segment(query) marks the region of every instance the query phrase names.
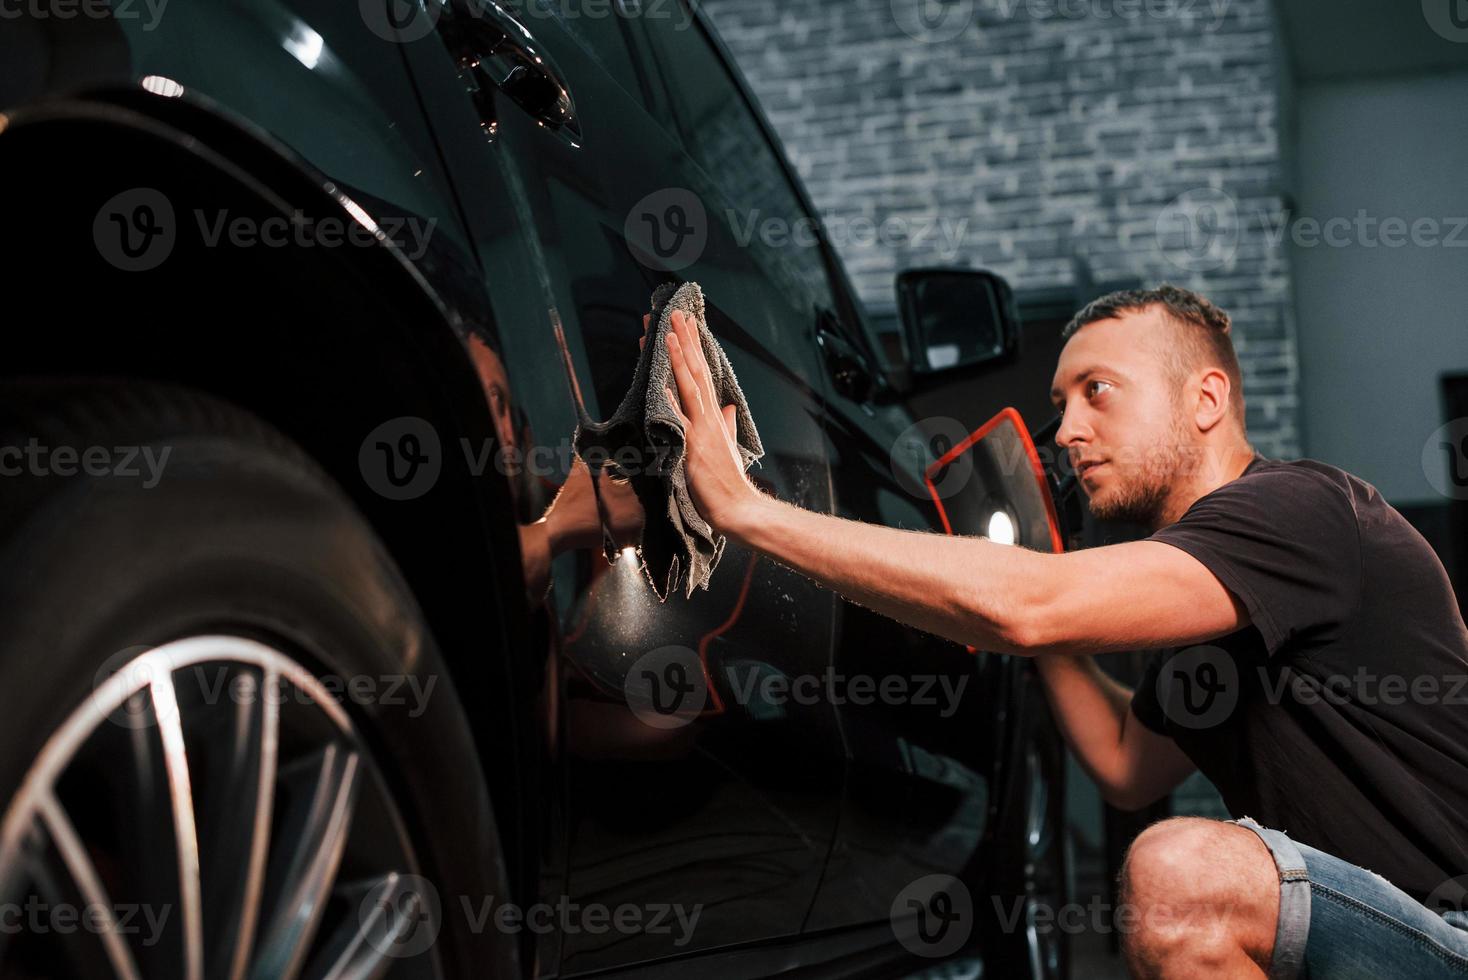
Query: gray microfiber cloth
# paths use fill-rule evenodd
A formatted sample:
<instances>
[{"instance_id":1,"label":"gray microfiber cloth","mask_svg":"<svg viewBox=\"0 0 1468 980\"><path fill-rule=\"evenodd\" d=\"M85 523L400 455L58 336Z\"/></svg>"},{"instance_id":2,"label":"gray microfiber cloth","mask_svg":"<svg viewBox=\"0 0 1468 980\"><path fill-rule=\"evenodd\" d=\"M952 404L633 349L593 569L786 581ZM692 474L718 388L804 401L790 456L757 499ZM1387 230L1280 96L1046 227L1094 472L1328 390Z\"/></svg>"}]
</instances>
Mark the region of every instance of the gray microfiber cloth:
<instances>
[{"instance_id":1,"label":"gray microfiber cloth","mask_svg":"<svg viewBox=\"0 0 1468 980\"><path fill-rule=\"evenodd\" d=\"M594 422L583 411L572 444L594 473L604 467L615 479L629 479L646 515L640 550L642 567L661 602L681 586L687 598L697 586L707 590L709 581L726 543L695 510L686 482L684 428L670 406L666 389L678 394L666 342L674 309L693 316L720 405L734 404L737 415L736 439L745 470L765 452L730 362L706 325L704 296L697 283L659 285L652 295L649 329L630 389L610 419ZM617 464L619 450L624 456L633 449L644 462L630 472ZM609 540L605 548L609 562L617 557Z\"/></svg>"}]
</instances>

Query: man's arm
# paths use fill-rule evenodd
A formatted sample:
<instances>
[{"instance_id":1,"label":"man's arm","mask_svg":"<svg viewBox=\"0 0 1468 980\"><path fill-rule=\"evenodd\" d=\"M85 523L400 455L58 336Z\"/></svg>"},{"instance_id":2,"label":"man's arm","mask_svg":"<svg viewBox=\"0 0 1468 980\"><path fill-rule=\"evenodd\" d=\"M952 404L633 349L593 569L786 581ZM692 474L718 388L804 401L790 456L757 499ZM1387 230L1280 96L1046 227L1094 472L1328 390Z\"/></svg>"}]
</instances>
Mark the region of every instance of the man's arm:
<instances>
[{"instance_id":1,"label":"man's arm","mask_svg":"<svg viewBox=\"0 0 1468 980\"><path fill-rule=\"evenodd\" d=\"M998 544L979 537L958 537L890 528L810 512L762 494L745 477L741 458L714 390L693 323L674 311L668 344L685 434L686 472L696 508L717 530L855 602L911 626L986 650L1004 653L1092 653L1199 643L1248 625L1247 611L1201 563L1177 548L1143 540L1057 556Z\"/></svg>"},{"instance_id":2,"label":"man's arm","mask_svg":"<svg viewBox=\"0 0 1468 980\"><path fill-rule=\"evenodd\" d=\"M696 506L715 528L857 602L917 628L992 651L1040 655L1037 664L1062 733L1109 803L1128 810L1146 806L1172 789L1195 768L1171 738L1150 731L1130 712L1131 692L1104 675L1090 658L1058 655L1185 644L1215 638L1248 624L1247 611L1202 564L1185 553L1160 542L1136 542L1059 556L999 545L986 540L899 530L808 512L760 494L745 478L729 411L717 403L694 327L675 312L668 344L679 397L669 396L684 423L689 484Z\"/></svg>"},{"instance_id":3,"label":"man's arm","mask_svg":"<svg viewBox=\"0 0 1468 980\"><path fill-rule=\"evenodd\" d=\"M1165 796L1196 768L1171 738L1149 730L1130 710L1132 692L1103 673L1092 658L1043 655L1037 658L1037 665L1059 728L1084 770L1093 778L1106 802L1122 810L1137 810Z\"/></svg>"},{"instance_id":4,"label":"man's arm","mask_svg":"<svg viewBox=\"0 0 1468 980\"><path fill-rule=\"evenodd\" d=\"M1029 655L1039 653L1096 653L1189 644L1219 637L1248 624L1247 612L1204 566L1185 552L1159 542L1133 542L1059 555L996 544L986 539L895 529L806 511L758 493L727 515L720 529L732 538L808 576L850 600L916 628L989 651Z\"/></svg>"}]
</instances>

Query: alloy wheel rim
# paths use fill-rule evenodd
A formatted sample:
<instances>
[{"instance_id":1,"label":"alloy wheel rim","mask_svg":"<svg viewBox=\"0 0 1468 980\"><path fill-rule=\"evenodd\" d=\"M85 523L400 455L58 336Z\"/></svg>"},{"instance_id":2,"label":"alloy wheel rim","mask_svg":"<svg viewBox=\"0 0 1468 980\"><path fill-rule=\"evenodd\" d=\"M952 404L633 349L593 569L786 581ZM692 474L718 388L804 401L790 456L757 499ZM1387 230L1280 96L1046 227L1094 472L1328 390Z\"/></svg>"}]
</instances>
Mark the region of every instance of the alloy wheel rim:
<instances>
[{"instance_id":1,"label":"alloy wheel rim","mask_svg":"<svg viewBox=\"0 0 1468 980\"><path fill-rule=\"evenodd\" d=\"M435 896L428 895L400 814L347 711L309 669L275 648L244 636L197 636L121 655L119 667L48 737L0 822L0 900L52 911L49 923L0 935L0 970L62 955L74 971L131 980L147 976L255 978L441 977L432 942L439 928ZM76 908L93 926L64 932L55 926L55 911ZM143 939L122 920L136 916L160 926Z\"/></svg>"}]
</instances>

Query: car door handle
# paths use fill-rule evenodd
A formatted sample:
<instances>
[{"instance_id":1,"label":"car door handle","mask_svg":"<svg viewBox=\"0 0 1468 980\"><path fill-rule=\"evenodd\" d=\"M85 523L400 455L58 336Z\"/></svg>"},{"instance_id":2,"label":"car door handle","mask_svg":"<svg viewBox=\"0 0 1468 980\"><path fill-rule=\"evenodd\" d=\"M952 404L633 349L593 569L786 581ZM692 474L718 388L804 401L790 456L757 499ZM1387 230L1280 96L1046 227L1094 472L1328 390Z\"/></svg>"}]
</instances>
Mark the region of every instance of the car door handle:
<instances>
[{"instance_id":1,"label":"car door handle","mask_svg":"<svg viewBox=\"0 0 1468 980\"><path fill-rule=\"evenodd\" d=\"M523 24L493 0L449 0L446 17L440 18L439 29L453 58L481 90L494 87L547 128L579 145L581 132L572 94L559 67ZM492 136L498 127L491 100L476 99L483 126Z\"/></svg>"},{"instance_id":2,"label":"car door handle","mask_svg":"<svg viewBox=\"0 0 1468 980\"><path fill-rule=\"evenodd\" d=\"M824 364L836 390L840 394L855 401L864 401L871 395L874 385L874 380L865 358L858 348L829 325L823 316L816 329L816 341L821 350Z\"/></svg>"}]
</instances>

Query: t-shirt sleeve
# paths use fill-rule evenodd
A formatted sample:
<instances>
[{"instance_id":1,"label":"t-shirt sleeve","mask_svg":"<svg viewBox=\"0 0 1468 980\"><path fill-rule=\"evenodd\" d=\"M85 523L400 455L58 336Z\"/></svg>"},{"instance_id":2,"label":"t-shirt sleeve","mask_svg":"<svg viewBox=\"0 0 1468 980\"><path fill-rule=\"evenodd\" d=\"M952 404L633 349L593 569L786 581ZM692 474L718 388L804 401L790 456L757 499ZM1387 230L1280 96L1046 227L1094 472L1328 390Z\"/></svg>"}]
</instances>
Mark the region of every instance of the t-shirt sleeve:
<instances>
[{"instance_id":1,"label":"t-shirt sleeve","mask_svg":"<svg viewBox=\"0 0 1468 980\"><path fill-rule=\"evenodd\" d=\"M1155 532L1149 539L1167 543L1193 556L1244 604L1271 657L1290 640L1332 639L1348 621L1359 604L1362 571L1359 532L1354 508L1345 490L1320 473L1283 467L1243 476L1198 500L1178 522Z\"/></svg>"}]
</instances>

